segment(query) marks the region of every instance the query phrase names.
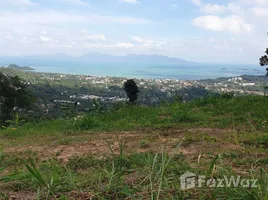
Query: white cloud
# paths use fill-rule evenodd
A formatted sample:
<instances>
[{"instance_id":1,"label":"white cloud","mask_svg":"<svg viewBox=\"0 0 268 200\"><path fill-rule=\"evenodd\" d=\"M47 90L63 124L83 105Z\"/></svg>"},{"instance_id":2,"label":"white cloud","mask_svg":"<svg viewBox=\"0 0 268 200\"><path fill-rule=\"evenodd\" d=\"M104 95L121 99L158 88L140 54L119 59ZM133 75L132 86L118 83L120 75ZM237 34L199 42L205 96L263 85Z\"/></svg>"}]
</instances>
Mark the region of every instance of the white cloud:
<instances>
[{"instance_id":1,"label":"white cloud","mask_svg":"<svg viewBox=\"0 0 268 200\"><path fill-rule=\"evenodd\" d=\"M101 15L91 14L82 14L70 13L55 11L43 11L41 12L1 12L0 25L3 24L9 26L16 24L16 25L31 24L38 24L51 25L76 23L93 24L148 24L152 22L149 20L139 18L127 17L118 17Z\"/></svg>"},{"instance_id":2,"label":"white cloud","mask_svg":"<svg viewBox=\"0 0 268 200\"><path fill-rule=\"evenodd\" d=\"M263 6L268 5L268 0L240 0L239 3L245 5L258 5Z\"/></svg>"},{"instance_id":3,"label":"white cloud","mask_svg":"<svg viewBox=\"0 0 268 200\"><path fill-rule=\"evenodd\" d=\"M40 36L40 40L43 42L50 42L54 39L53 38L44 36Z\"/></svg>"},{"instance_id":4,"label":"white cloud","mask_svg":"<svg viewBox=\"0 0 268 200\"><path fill-rule=\"evenodd\" d=\"M226 8L224 7L226 6L215 4L207 4L203 6L202 5L201 9L203 12L211 14L224 13Z\"/></svg>"},{"instance_id":5,"label":"white cloud","mask_svg":"<svg viewBox=\"0 0 268 200\"><path fill-rule=\"evenodd\" d=\"M131 38L133 39L131 40L137 41L135 42L142 43L144 40L142 38L135 36Z\"/></svg>"},{"instance_id":6,"label":"white cloud","mask_svg":"<svg viewBox=\"0 0 268 200\"><path fill-rule=\"evenodd\" d=\"M94 43L85 43L84 45L85 47L90 49L94 49L99 48L97 49L101 48L105 48L108 46L104 45L97 43L98 44Z\"/></svg>"},{"instance_id":7,"label":"white cloud","mask_svg":"<svg viewBox=\"0 0 268 200\"><path fill-rule=\"evenodd\" d=\"M201 6L202 5L201 0L192 0L192 3L197 6Z\"/></svg>"},{"instance_id":8,"label":"white cloud","mask_svg":"<svg viewBox=\"0 0 268 200\"><path fill-rule=\"evenodd\" d=\"M256 16L264 17L268 17L268 8L266 7L267 8L263 7L254 7L249 10Z\"/></svg>"},{"instance_id":9,"label":"white cloud","mask_svg":"<svg viewBox=\"0 0 268 200\"><path fill-rule=\"evenodd\" d=\"M249 32L252 31L253 26L247 23L241 18L239 16L233 15L226 17L221 17L213 15L209 15L207 16L202 16L197 18L192 21L192 24L197 27L206 29L214 31L227 31L233 33Z\"/></svg>"},{"instance_id":10,"label":"white cloud","mask_svg":"<svg viewBox=\"0 0 268 200\"><path fill-rule=\"evenodd\" d=\"M149 39L145 39L135 36L131 38L133 39L132 40L143 45L144 46L152 46L156 45L156 43Z\"/></svg>"},{"instance_id":11,"label":"white cloud","mask_svg":"<svg viewBox=\"0 0 268 200\"><path fill-rule=\"evenodd\" d=\"M139 3L139 1L137 0L121 0L126 3L135 4Z\"/></svg>"},{"instance_id":12,"label":"white cloud","mask_svg":"<svg viewBox=\"0 0 268 200\"><path fill-rule=\"evenodd\" d=\"M116 45L117 47L124 48L132 48L135 46L131 43L120 43Z\"/></svg>"},{"instance_id":13,"label":"white cloud","mask_svg":"<svg viewBox=\"0 0 268 200\"><path fill-rule=\"evenodd\" d=\"M256 3L259 5L268 5L268 0L256 0Z\"/></svg>"},{"instance_id":14,"label":"white cloud","mask_svg":"<svg viewBox=\"0 0 268 200\"><path fill-rule=\"evenodd\" d=\"M135 46L136 48L141 50L142 49L153 50L151 49L156 50L161 50L165 48L163 47L167 45L167 42L163 41L157 41L159 40L154 41L150 39L146 39L139 37L135 36L131 38L131 39L137 43L134 44L136 44Z\"/></svg>"},{"instance_id":15,"label":"white cloud","mask_svg":"<svg viewBox=\"0 0 268 200\"><path fill-rule=\"evenodd\" d=\"M67 3L81 5L87 5L88 3L82 0L58 0L65 3Z\"/></svg>"},{"instance_id":16,"label":"white cloud","mask_svg":"<svg viewBox=\"0 0 268 200\"><path fill-rule=\"evenodd\" d=\"M238 14L244 14L245 11L244 8L243 8L239 5L238 5L235 3L229 3L227 6L227 10L228 10L233 13Z\"/></svg>"},{"instance_id":17,"label":"white cloud","mask_svg":"<svg viewBox=\"0 0 268 200\"><path fill-rule=\"evenodd\" d=\"M49 10L40 10L39 12L22 10L24 11L2 11L0 15L0 42L1 46L8 46L5 51L0 50L0 55L20 55L64 53L76 54L81 53L86 53L88 49L95 51L109 49L110 53L115 53L125 49L131 49L135 46L127 41L122 43L121 36L118 40L117 36L109 35L109 39L107 39L105 34L97 34L92 31L94 24L106 24L109 26L116 26L122 24L126 25L139 24L149 24L153 22L141 18L99 15L84 13L74 13Z\"/></svg>"},{"instance_id":18,"label":"white cloud","mask_svg":"<svg viewBox=\"0 0 268 200\"><path fill-rule=\"evenodd\" d=\"M36 3L31 2L33 1L27 0L6 0L6 2L11 4L15 6L31 6L35 4ZM1 0L4 1L1 3L5 3L5 0Z\"/></svg>"},{"instance_id":19,"label":"white cloud","mask_svg":"<svg viewBox=\"0 0 268 200\"><path fill-rule=\"evenodd\" d=\"M257 62L259 57L263 52L262 48L266 47L267 43L265 43L267 28L263 26L267 18L266 11L268 0L233 0L223 1L201 0L190 0L203 15L193 20L192 24L198 27L211 31L219 31L213 33L209 32L200 34L197 38L183 38L180 32L176 32L173 25L165 23L166 18L171 20L171 24L180 17L173 12L172 16L166 16L164 9L165 21L158 17L157 24L149 20L143 18L120 16L125 15L125 11L121 13L121 8L122 4L117 8L116 13L113 9L108 12L98 5L88 6L86 11L77 9L67 9L68 6L82 5L96 3L96 0L50 0L52 1L65 2L64 9L60 8L54 8L58 11L52 10L46 10L47 4L41 4L45 1L31 0L0 0L1 13L0 16L0 45L7 47L0 50L0 55L24 55L64 53L74 55L79 55L91 52L96 52L121 55L130 53L145 54L150 54L157 53L172 56L180 56L181 58L196 61L225 61L232 62L232 59L242 62ZM171 0L166 6L174 11L177 6L184 3L184 1L176 0ZM143 0L128 0L129 5L142 5ZM129 26L129 24L149 24L148 29L154 30L149 32L142 26ZM98 10L100 13L115 13L110 15L93 14L91 10ZM198 56L191 54L196 49L200 49L202 56ZM155 6L163 6L163 4L156 1ZM189 16L183 16L181 20L188 19ZM228 33L243 33L241 34L230 34ZM34 4L39 6L29 7ZM143 9L148 9L146 4ZM194 34L189 30L189 35ZM228 38L231 35L234 39ZM227 59L222 60L222 56ZM118 1L123 2L123 0L115 0ZM139 12L134 15L138 16ZM52 3L49 7L53 7ZM183 27L183 23L179 25ZM35 11L31 8L36 8ZM11 10L4 10L12 8Z\"/></svg>"},{"instance_id":20,"label":"white cloud","mask_svg":"<svg viewBox=\"0 0 268 200\"><path fill-rule=\"evenodd\" d=\"M201 2L203 1L199 0L192 0L192 3L197 6L200 7L201 11L206 12L204 13L215 14L224 13L226 9L227 8L223 5L215 4L205 4Z\"/></svg>"},{"instance_id":21,"label":"white cloud","mask_svg":"<svg viewBox=\"0 0 268 200\"><path fill-rule=\"evenodd\" d=\"M101 34L102 35L89 35L85 36L86 39L93 40L104 40L102 41L106 40L106 39L105 35Z\"/></svg>"},{"instance_id":22,"label":"white cloud","mask_svg":"<svg viewBox=\"0 0 268 200\"><path fill-rule=\"evenodd\" d=\"M5 39L12 41L14 40L14 37L9 35L4 36L4 40Z\"/></svg>"}]
</instances>

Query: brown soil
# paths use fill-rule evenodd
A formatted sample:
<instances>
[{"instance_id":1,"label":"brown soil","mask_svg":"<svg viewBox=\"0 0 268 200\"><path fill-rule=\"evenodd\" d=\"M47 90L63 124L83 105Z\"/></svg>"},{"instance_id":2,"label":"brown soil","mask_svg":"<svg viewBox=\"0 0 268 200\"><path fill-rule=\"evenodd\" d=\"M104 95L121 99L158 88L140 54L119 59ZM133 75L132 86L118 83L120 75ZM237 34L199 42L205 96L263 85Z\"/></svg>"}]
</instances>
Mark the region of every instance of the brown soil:
<instances>
[{"instance_id":1,"label":"brown soil","mask_svg":"<svg viewBox=\"0 0 268 200\"><path fill-rule=\"evenodd\" d=\"M42 159L47 159L54 157L60 159L64 162L68 162L69 159L74 156L91 155L101 159L111 155L110 149L108 148L107 141L111 146L114 152L119 153L119 147L117 137L127 142L124 149L125 153L140 152L160 152L163 145L164 147L165 145L170 153L175 149L177 145L184 141L191 134L195 140L191 141L186 141L186 144L178 148L178 153L183 153L187 160L197 163L200 156L205 157L209 154L215 155L217 153L242 151L244 148L231 142L226 142L225 138L229 137L232 130L224 129L201 128L192 129L166 129L144 130L129 132L96 133L87 135L82 135L86 138L84 141L76 142L64 145L61 145L55 141L41 145L31 146L28 145L9 148L4 148L4 153L12 153L30 151L37 153L38 157ZM10 200L32 200L36 198L36 194L28 191L22 192L12 192L6 193ZM86 193L82 194L74 192L67 194L72 199L91 199L92 194ZM126 178L126 184L131 184L139 177L135 173ZM202 136L208 136L218 139L215 141L206 141L202 140ZM148 146L142 148L141 141L146 141L150 142ZM80 137L80 136L70 136L69 139ZM0 193L5 194L5 192L0 189Z\"/></svg>"},{"instance_id":2,"label":"brown soil","mask_svg":"<svg viewBox=\"0 0 268 200\"><path fill-rule=\"evenodd\" d=\"M17 147L7 148L3 149L5 153L11 153L29 151L29 150L37 153L40 158L47 159L51 157L56 157L63 160L61 161L67 162L70 157L90 154L98 158L102 158L110 155L110 149L108 148L107 141L111 144L112 148L115 152L119 152L118 138L124 141L127 141L124 151L127 153L136 152L160 152L163 145L167 147L168 151L173 151L178 144L182 143L187 135L191 135L196 136L204 134L217 138L230 134L230 130L203 128L198 128L196 129L175 129L142 131L111 133L101 133L90 135L85 141L64 145L55 145L55 143L33 146L26 145ZM241 150L241 147L232 143L202 142L195 141L191 143L178 148L180 152L187 156L197 156L202 153L215 152L216 149L227 151ZM144 140L149 141L150 144L148 148L144 148L139 144Z\"/></svg>"}]
</instances>

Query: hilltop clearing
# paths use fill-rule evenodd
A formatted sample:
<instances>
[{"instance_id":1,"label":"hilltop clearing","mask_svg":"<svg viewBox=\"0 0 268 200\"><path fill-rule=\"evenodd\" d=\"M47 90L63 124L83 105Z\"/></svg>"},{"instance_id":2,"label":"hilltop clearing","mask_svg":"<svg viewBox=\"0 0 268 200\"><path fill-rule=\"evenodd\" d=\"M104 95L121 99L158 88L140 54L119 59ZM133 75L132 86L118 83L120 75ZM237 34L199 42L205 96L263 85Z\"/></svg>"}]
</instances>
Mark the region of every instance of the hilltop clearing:
<instances>
[{"instance_id":1,"label":"hilltop clearing","mask_svg":"<svg viewBox=\"0 0 268 200\"><path fill-rule=\"evenodd\" d=\"M232 97L221 96L223 97L209 97L186 103L180 102L153 107L139 106L128 106L118 107L108 112L101 113L95 112L77 119L46 121L11 127L1 131L0 145L2 149L0 156L1 167L0 178L0 191L4 199L139 199L215 199L219 198L228 199L267 199L268 191L268 160L267 107L268 99L260 96ZM239 182L238 185L219 187L208 186L204 184L192 189L184 190L180 178L185 172L189 172L206 177L206 181L212 178L216 180L232 176L247 180L258 179L258 187Z\"/></svg>"}]
</instances>

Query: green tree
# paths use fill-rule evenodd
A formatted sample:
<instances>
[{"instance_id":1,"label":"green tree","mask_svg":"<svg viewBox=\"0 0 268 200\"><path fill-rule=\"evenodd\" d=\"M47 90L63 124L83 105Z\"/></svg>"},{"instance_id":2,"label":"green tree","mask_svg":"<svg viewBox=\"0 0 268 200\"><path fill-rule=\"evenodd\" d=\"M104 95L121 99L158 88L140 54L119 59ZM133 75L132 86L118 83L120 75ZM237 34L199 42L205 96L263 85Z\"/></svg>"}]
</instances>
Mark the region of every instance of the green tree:
<instances>
[{"instance_id":1,"label":"green tree","mask_svg":"<svg viewBox=\"0 0 268 200\"><path fill-rule=\"evenodd\" d=\"M34 99L34 98L32 94L29 90L28 91L27 84L22 81L18 76L10 77L0 72L0 115L2 122L6 122L4 121L7 120L12 119L12 114L14 114L15 113L11 112L17 108L27 108L33 103Z\"/></svg>"},{"instance_id":2,"label":"green tree","mask_svg":"<svg viewBox=\"0 0 268 200\"><path fill-rule=\"evenodd\" d=\"M263 66L267 66L268 64L268 47L265 52L267 54L263 56L260 58L260 65ZM266 76L268 76L268 68L266 68Z\"/></svg>"},{"instance_id":3,"label":"green tree","mask_svg":"<svg viewBox=\"0 0 268 200\"><path fill-rule=\"evenodd\" d=\"M137 100L139 91L138 87L136 83L133 79L131 79L127 80L124 84L124 89L127 95L129 102L129 103L133 103Z\"/></svg>"}]
</instances>

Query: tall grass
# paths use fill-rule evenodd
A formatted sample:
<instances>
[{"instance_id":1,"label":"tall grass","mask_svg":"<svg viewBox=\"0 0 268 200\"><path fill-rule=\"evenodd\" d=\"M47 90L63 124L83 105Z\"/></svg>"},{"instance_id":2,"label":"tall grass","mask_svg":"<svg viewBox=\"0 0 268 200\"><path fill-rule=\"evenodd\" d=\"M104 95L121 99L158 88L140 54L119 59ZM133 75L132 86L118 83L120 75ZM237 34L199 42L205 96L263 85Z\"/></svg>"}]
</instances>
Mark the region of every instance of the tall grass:
<instances>
[{"instance_id":1,"label":"tall grass","mask_svg":"<svg viewBox=\"0 0 268 200\"><path fill-rule=\"evenodd\" d=\"M72 120L59 120L45 121L37 123L29 123L17 128L17 130L6 130L0 131L0 135L5 135L11 137L16 137L36 134L40 135L45 134L58 134L66 132L82 132L91 130L96 131L125 130L133 130L143 128L160 128L179 127L187 127L191 126L231 128L235 125L237 128L244 127L255 133L263 129L268 130L268 126L264 126L264 123L268 117L268 98L260 96L250 96L226 98L219 96L209 96L186 103L177 102L156 106L129 106L125 105L117 109L112 109L105 112L96 112L90 113L76 120L75 125Z\"/></svg>"},{"instance_id":2,"label":"tall grass","mask_svg":"<svg viewBox=\"0 0 268 200\"><path fill-rule=\"evenodd\" d=\"M54 180L52 176L49 176L48 172L46 174L46 179L36 167L33 161L31 160L30 159L29 164L25 164L25 166L32 176L38 183L40 186L41 187L45 187L43 188L47 189L47 195L46 199L47 199L51 196L50 195L54 198L56 198L55 193L55 191ZM38 194L40 193L40 189L38 186ZM49 170L45 170L47 171Z\"/></svg>"}]
</instances>

